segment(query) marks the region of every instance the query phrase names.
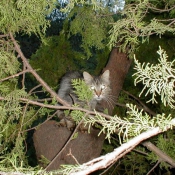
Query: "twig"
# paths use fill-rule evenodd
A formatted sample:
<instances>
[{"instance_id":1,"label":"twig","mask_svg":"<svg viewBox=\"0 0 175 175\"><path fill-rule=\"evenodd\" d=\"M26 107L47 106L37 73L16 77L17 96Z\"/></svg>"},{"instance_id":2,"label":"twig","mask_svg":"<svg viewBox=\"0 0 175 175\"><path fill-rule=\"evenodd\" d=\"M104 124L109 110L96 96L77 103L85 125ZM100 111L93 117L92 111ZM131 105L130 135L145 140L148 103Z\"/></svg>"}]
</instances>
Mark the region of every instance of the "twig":
<instances>
[{"instance_id":1,"label":"twig","mask_svg":"<svg viewBox=\"0 0 175 175\"><path fill-rule=\"evenodd\" d=\"M127 91L123 90L123 92L130 96L140 103L142 106L144 111L145 111L152 115L152 116L156 116L156 113L149 108L138 98L132 94Z\"/></svg>"},{"instance_id":2,"label":"twig","mask_svg":"<svg viewBox=\"0 0 175 175\"><path fill-rule=\"evenodd\" d=\"M175 9L175 5L168 9L159 9L150 5L147 5L148 9L149 8L155 12L161 13L164 12L168 12L174 9Z\"/></svg>"},{"instance_id":3,"label":"twig","mask_svg":"<svg viewBox=\"0 0 175 175\"><path fill-rule=\"evenodd\" d=\"M70 148L69 152L70 153L66 155L69 156L71 156L75 161L77 165L81 165L79 163L73 154L72 153Z\"/></svg>"},{"instance_id":4,"label":"twig","mask_svg":"<svg viewBox=\"0 0 175 175\"><path fill-rule=\"evenodd\" d=\"M154 168L150 168L152 169L145 175L150 175L151 172L159 165L160 161L156 161L158 162L152 167Z\"/></svg>"},{"instance_id":5,"label":"twig","mask_svg":"<svg viewBox=\"0 0 175 175\"><path fill-rule=\"evenodd\" d=\"M6 37L10 36L7 34L3 34L5 35L0 35L0 38Z\"/></svg>"},{"instance_id":6,"label":"twig","mask_svg":"<svg viewBox=\"0 0 175 175\"><path fill-rule=\"evenodd\" d=\"M18 73L5 78L1 79L0 82L6 81L7 80L18 76L25 73L30 72L29 70L25 70L23 71Z\"/></svg>"},{"instance_id":7,"label":"twig","mask_svg":"<svg viewBox=\"0 0 175 175\"><path fill-rule=\"evenodd\" d=\"M25 86L25 73L23 73L22 84L23 89ZM23 66L23 70L24 72L27 68L24 62ZM19 56L20 58L20 55Z\"/></svg>"},{"instance_id":8,"label":"twig","mask_svg":"<svg viewBox=\"0 0 175 175\"><path fill-rule=\"evenodd\" d=\"M79 107L62 106L54 105L45 104L35 101L24 98L20 98L19 100L24 103L26 103L39 106L48 108L52 109L56 109L56 110L60 109L65 110L69 109L72 110L78 110L83 112L88 113L92 115L96 115L97 113L97 112L92 111ZM105 118L110 120L111 116L103 113L98 112L99 115L104 116L102 117L106 117ZM5 99L4 97L0 97L0 100L5 100Z\"/></svg>"},{"instance_id":9,"label":"twig","mask_svg":"<svg viewBox=\"0 0 175 175\"><path fill-rule=\"evenodd\" d=\"M116 162L115 162L112 164L101 173L98 175L102 175L106 173Z\"/></svg>"},{"instance_id":10,"label":"twig","mask_svg":"<svg viewBox=\"0 0 175 175\"><path fill-rule=\"evenodd\" d=\"M40 84L36 86L29 91L29 94L32 94L33 91L38 88L42 86L41 84Z\"/></svg>"},{"instance_id":11,"label":"twig","mask_svg":"<svg viewBox=\"0 0 175 175\"><path fill-rule=\"evenodd\" d=\"M63 151L72 139L80 125L82 124L83 120L84 119L82 119L79 124L78 124L69 138L68 141L67 140L65 144L62 148L51 161L47 166L45 169L47 172L48 169L59 156ZM89 114L87 113L84 115L86 116Z\"/></svg>"}]
</instances>

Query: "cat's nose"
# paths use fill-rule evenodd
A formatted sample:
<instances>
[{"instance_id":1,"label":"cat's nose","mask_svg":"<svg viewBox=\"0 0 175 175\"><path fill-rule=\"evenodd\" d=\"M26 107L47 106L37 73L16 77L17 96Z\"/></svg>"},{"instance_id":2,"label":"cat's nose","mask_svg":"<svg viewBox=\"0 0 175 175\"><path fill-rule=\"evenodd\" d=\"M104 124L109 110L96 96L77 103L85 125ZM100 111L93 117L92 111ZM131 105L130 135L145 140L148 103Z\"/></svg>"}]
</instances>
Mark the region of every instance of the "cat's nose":
<instances>
[{"instance_id":1,"label":"cat's nose","mask_svg":"<svg viewBox=\"0 0 175 175\"><path fill-rule=\"evenodd\" d=\"M99 98L101 94L101 91L96 91L96 94Z\"/></svg>"}]
</instances>

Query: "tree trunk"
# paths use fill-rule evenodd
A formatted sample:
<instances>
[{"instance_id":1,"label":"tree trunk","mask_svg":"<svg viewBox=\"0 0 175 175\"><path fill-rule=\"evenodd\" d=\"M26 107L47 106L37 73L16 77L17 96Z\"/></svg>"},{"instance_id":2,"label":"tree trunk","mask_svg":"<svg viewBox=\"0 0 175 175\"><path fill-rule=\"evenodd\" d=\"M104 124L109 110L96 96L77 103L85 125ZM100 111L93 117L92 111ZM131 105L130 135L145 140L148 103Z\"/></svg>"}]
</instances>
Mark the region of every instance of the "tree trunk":
<instances>
[{"instance_id":1,"label":"tree trunk","mask_svg":"<svg viewBox=\"0 0 175 175\"><path fill-rule=\"evenodd\" d=\"M65 127L59 128L55 128L55 121L49 121L37 130L34 135L34 143L38 160L43 156L51 161L56 155L56 159L48 166L47 170L54 170L59 168L60 164L64 164L77 163L77 162L82 163L86 162L94 158L99 156L102 149L102 146L105 138L104 135L98 136L99 130L94 128L90 134L84 133L79 132L77 139L71 140L61 154L57 156L58 153L71 135L72 133ZM131 63L131 60L128 59L126 53L119 53L118 49L114 48L111 52L108 63L103 71L108 70L110 71L110 75L112 94L116 99L116 101L113 101L113 105L112 109L106 102L102 103L104 108L108 108L109 114L112 114L113 109L118 97L123 85L126 76Z\"/></svg>"},{"instance_id":2,"label":"tree trunk","mask_svg":"<svg viewBox=\"0 0 175 175\"><path fill-rule=\"evenodd\" d=\"M109 112L110 115L112 115L112 112L114 108L115 102L117 102L118 97L120 92L122 89L124 81L129 69L131 64L131 60L129 60L126 53L120 53L118 49L119 48L113 48L110 55L109 60L106 66L103 70L103 71L108 70L110 70L110 75L112 95L116 99L113 102L113 108L110 108L108 104L105 101L104 104L104 108L107 108Z\"/></svg>"}]
</instances>

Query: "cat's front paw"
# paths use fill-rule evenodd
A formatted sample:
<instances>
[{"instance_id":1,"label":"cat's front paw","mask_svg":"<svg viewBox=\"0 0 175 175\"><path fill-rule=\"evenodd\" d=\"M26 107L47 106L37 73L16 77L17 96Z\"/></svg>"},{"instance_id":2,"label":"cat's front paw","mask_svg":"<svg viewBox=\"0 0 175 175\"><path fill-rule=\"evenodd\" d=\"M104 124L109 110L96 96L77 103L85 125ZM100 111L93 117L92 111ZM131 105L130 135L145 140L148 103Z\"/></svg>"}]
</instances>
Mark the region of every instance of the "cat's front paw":
<instances>
[{"instance_id":1,"label":"cat's front paw","mask_svg":"<svg viewBox=\"0 0 175 175\"><path fill-rule=\"evenodd\" d=\"M62 127L67 127L69 131L70 129L72 131L75 127L75 122L66 118L64 118L60 120L61 121L57 123L57 126Z\"/></svg>"},{"instance_id":2,"label":"cat's front paw","mask_svg":"<svg viewBox=\"0 0 175 175\"><path fill-rule=\"evenodd\" d=\"M88 133L89 127L89 125L85 125L83 122L82 125L81 123L78 129L80 132L84 133Z\"/></svg>"}]
</instances>

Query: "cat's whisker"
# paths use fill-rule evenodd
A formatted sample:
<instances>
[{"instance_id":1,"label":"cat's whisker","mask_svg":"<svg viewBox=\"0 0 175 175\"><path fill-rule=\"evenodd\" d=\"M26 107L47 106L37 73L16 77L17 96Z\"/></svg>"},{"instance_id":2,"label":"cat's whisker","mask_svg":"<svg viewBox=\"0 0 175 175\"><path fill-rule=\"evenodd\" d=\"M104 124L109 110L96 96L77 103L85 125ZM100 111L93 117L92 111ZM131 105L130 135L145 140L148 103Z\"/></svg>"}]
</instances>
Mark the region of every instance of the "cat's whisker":
<instances>
[{"instance_id":1,"label":"cat's whisker","mask_svg":"<svg viewBox=\"0 0 175 175\"><path fill-rule=\"evenodd\" d=\"M115 104L117 100L117 97L112 95L108 95L107 98L111 100L113 104L114 103Z\"/></svg>"},{"instance_id":2,"label":"cat's whisker","mask_svg":"<svg viewBox=\"0 0 175 175\"><path fill-rule=\"evenodd\" d=\"M106 101L108 106L109 106L110 109L113 109L116 102L116 98L114 96L110 95L109 95L105 97L105 101ZM112 98L111 99L111 97L112 97Z\"/></svg>"}]
</instances>

